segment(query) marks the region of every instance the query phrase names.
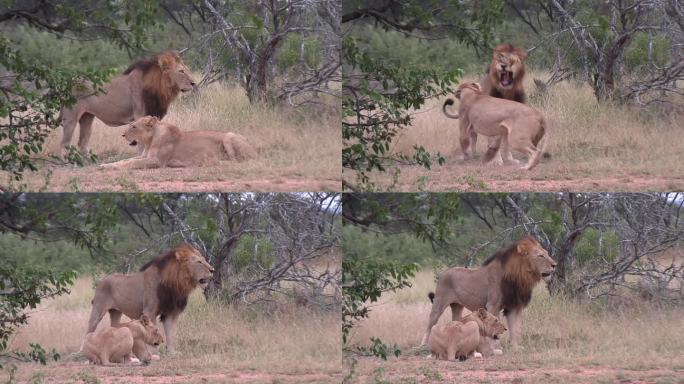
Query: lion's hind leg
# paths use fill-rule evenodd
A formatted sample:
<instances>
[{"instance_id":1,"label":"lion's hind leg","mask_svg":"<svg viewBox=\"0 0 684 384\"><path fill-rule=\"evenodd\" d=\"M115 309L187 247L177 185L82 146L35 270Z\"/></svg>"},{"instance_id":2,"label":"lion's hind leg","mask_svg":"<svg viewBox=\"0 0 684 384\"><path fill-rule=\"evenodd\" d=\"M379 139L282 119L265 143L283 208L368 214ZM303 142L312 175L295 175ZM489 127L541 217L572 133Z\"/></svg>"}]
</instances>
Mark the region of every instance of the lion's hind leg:
<instances>
[{"instance_id":1,"label":"lion's hind leg","mask_svg":"<svg viewBox=\"0 0 684 384\"><path fill-rule=\"evenodd\" d=\"M84 154L88 152L88 145L91 135L92 131L92 127L95 116L89 113L84 113L79 120L80 131L79 132L79 138L78 142L79 150Z\"/></svg>"},{"instance_id":2,"label":"lion's hind leg","mask_svg":"<svg viewBox=\"0 0 684 384\"><path fill-rule=\"evenodd\" d=\"M500 152L500 159L502 157L501 163L504 164L509 164L518 165L521 163L518 160L513 158L511 149L510 148L510 144L507 136L503 138L502 149ZM501 153L502 151L503 153L502 155Z\"/></svg>"},{"instance_id":3,"label":"lion's hind leg","mask_svg":"<svg viewBox=\"0 0 684 384\"><path fill-rule=\"evenodd\" d=\"M502 135L497 136L488 138L488 147L487 151L484 156L483 161L486 165L503 165L503 161L501 155L500 150L502 142L506 138Z\"/></svg>"},{"instance_id":4,"label":"lion's hind leg","mask_svg":"<svg viewBox=\"0 0 684 384\"><path fill-rule=\"evenodd\" d=\"M438 296L435 296L432 306L428 324L427 329L422 341L421 340L421 345L426 345L428 341L429 336L433 326L435 325L446 308L450 303L446 302Z\"/></svg>"},{"instance_id":5,"label":"lion's hind leg","mask_svg":"<svg viewBox=\"0 0 684 384\"><path fill-rule=\"evenodd\" d=\"M474 158L477 154L477 142L478 136L476 132L474 130L471 124L470 131L470 139L471 145L470 143L471 153Z\"/></svg>"},{"instance_id":6,"label":"lion's hind leg","mask_svg":"<svg viewBox=\"0 0 684 384\"><path fill-rule=\"evenodd\" d=\"M223 142L223 147L228 160L233 160L242 161L251 159L257 157L257 153L253 146L247 142L247 141L243 136L233 133L226 133Z\"/></svg>"}]
</instances>

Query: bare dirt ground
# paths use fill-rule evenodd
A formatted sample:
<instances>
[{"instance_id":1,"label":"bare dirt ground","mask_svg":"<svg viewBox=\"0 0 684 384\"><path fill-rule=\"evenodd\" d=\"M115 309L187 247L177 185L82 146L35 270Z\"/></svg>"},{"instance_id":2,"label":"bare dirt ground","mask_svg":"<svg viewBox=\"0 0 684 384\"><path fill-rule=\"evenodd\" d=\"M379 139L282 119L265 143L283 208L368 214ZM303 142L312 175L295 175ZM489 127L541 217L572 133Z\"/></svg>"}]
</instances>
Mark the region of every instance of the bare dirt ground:
<instances>
[{"instance_id":1,"label":"bare dirt ground","mask_svg":"<svg viewBox=\"0 0 684 384\"><path fill-rule=\"evenodd\" d=\"M523 170L511 165L500 167L482 165L478 160L470 160L463 162L451 156L444 166L435 166L429 171L419 166L401 166L398 180L393 179L391 175L375 173L373 179L384 188L400 191L408 191L423 190L427 191L508 192L547 192L568 191L572 192L611 191L638 192L649 191L684 190L684 174L673 174L668 176L656 174L651 175L648 170L629 171L629 170L591 169L591 164L575 164L571 166L565 165L550 159L542 160L541 165L531 171Z\"/></svg>"},{"instance_id":2,"label":"bare dirt ground","mask_svg":"<svg viewBox=\"0 0 684 384\"><path fill-rule=\"evenodd\" d=\"M442 104L447 97L429 101L421 109L412 112L414 120L411 126L401 131L390 149L391 153L411 155L415 145L423 146L430 153L439 153L447 160L444 165L433 164L430 170L418 166L386 164L387 172L369 174L376 190L416 191L497 191L516 192L541 191L646 191L682 190L684 186L684 169L681 165L684 141L680 140L682 115L653 112L649 114L626 106L598 104L590 88L584 83L563 82L556 85L544 96L532 93L529 104L545 115L549 124L547 144L544 150L552 156L542 159L539 165L531 171L522 170L513 165L499 166L482 164L480 156L486 151L487 140L481 135L477 143L478 156L463 163L459 142L458 120L446 118L442 112ZM534 90L533 78L545 78L545 73L532 72L525 80L526 89ZM345 175L345 180L353 184L357 181L355 175ZM520 161L527 161L525 157L514 151L513 155Z\"/></svg>"},{"instance_id":3,"label":"bare dirt ground","mask_svg":"<svg viewBox=\"0 0 684 384\"><path fill-rule=\"evenodd\" d=\"M563 366L545 367L544 356L540 354L538 364L522 363L513 355L484 359L470 359L465 362L450 362L437 360L424 356L404 356L386 361L368 357L360 358L355 368L357 372L354 381L360 383L441 383L445 382L454 383L562 383L566 384L593 383L684 383L684 361L680 361L680 366L671 368L660 368L649 366L636 367L599 365L580 359L571 365Z\"/></svg>"},{"instance_id":4,"label":"bare dirt ground","mask_svg":"<svg viewBox=\"0 0 684 384\"><path fill-rule=\"evenodd\" d=\"M194 383L234 383L238 384L265 383L340 383L342 376L340 372L331 372L319 371L315 368L302 367L299 371L289 371L257 372L244 369L224 368L219 369L213 368L189 370L184 368L172 368L172 363L151 364L150 366L104 367L87 365L83 362L71 362L67 363L53 363L46 366L40 366L36 364L18 364L19 382L27 382L35 378L42 378L42 383L78 383L129 384L148 383L152 384L171 383L187 384ZM30 376L25 376L23 372L30 372Z\"/></svg>"},{"instance_id":5,"label":"bare dirt ground","mask_svg":"<svg viewBox=\"0 0 684 384\"><path fill-rule=\"evenodd\" d=\"M118 192L129 191L164 192L184 191L191 192L240 191L276 191L283 192L306 191L337 191L341 189L340 180L326 177L316 178L299 174L294 170L288 175L280 175L275 172L257 177L245 173L240 164L232 164L225 162L219 165L199 168L169 169L126 170L103 169L95 165L82 168L70 167L55 167L49 172L41 172L42 176L36 175L23 181L26 186L22 188L33 191L44 190L59 192L92 192L105 191Z\"/></svg>"}]
</instances>

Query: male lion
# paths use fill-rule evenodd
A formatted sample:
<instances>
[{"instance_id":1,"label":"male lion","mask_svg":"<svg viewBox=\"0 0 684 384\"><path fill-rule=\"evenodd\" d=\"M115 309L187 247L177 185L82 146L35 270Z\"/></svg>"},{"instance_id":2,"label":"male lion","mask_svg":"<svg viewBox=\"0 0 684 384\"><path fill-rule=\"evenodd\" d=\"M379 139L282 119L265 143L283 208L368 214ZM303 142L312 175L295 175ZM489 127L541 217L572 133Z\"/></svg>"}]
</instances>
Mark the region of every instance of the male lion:
<instances>
[{"instance_id":1,"label":"male lion","mask_svg":"<svg viewBox=\"0 0 684 384\"><path fill-rule=\"evenodd\" d=\"M512 245L500 250L485 260L482 267L473 269L454 267L440 273L434 295L431 291L429 296L433 303L427 328L422 344L428 340L431 330L447 306L451 306L452 320L460 320L463 307L473 311L483 307L498 317L502 309L507 321L511 344L516 348L520 340L520 329L521 311L530 302L533 288L543 278L547 278L555 269L556 264L545 249L531 236L525 236Z\"/></svg>"},{"instance_id":2,"label":"male lion","mask_svg":"<svg viewBox=\"0 0 684 384\"><path fill-rule=\"evenodd\" d=\"M469 148L472 132L491 137L488 150L484 158L484 162L491 162L502 163L501 156L497 157L500 147L503 146L503 155L507 161L517 164L510 151L510 147L528 156L528 162L523 168L529 170L535 167L539 162L546 140L545 134L547 125L544 116L536 109L520 103L492 97L482 93L479 84L471 82L459 84L455 95L460 100L459 109L460 120L459 118L460 141L464 161L469 157Z\"/></svg>"},{"instance_id":3,"label":"male lion","mask_svg":"<svg viewBox=\"0 0 684 384\"><path fill-rule=\"evenodd\" d=\"M478 356L475 351L489 355L493 354L488 339L500 334L506 331L506 327L500 322L498 318L481 307L479 310L465 317L460 321L454 321L447 323L434 325L431 330L428 340L428 350L437 358L445 360L464 360L473 355Z\"/></svg>"},{"instance_id":4,"label":"male lion","mask_svg":"<svg viewBox=\"0 0 684 384\"><path fill-rule=\"evenodd\" d=\"M526 96L523 85L523 81L526 67L525 62L527 55L524 49L519 48L509 44L504 44L499 46L494 50L491 63L488 68L487 75L480 80L480 84L483 93L493 97L525 103ZM447 117L455 119L459 118L458 114L455 115L448 112L447 107L454 105L454 100L449 98L444 102L442 110ZM474 155L476 151L477 134L471 131L471 148Z\"/></svg>"},{"instance_id":5,"label":"male lion","mask_svg":"<svg viewBox=\"0 0 684 384\"><path fill-rule=\"evenodd\" d=\"M185 243L153 259L141 267L140 272L131 275L115 274L108 275L98 282L92 304L92 308L87 332L93 332L105 314L109 313L112 327L118 326L122 313L133 319L146 315L155 323L158 315L164 326L165 338L169 349L174 350L173 328L178 317L187 304L188 296L195 287L206 288L213 275L214 269L206 261L199 251L190 245Z\"/></svg>"},{"instance_id":6,"label":"male lion","mask_svg":"<svg viewBox=\"0 0 684 384\"><path fill-rule=\"evenodd\" d=\"M164 340L157 327L146 315L142 315L140 320L134 320L120 325L116 327L109 327L93 332L87 333L83 347L83 352L90 362L94 364L105 365L112 363L129 363L134 354L141 361L148 364L152 357L147 347L149 345L159 346Z\"/></svg>"},{"instance_id":7,"label":"male lion","mask_svg":"<svg viewBox=\"0 0 684 384\"><path fill-rule=\"evenodd\" d=\"M188 69L182 61L178 52L166 51L148 59L139 60L133 64L120 75L112 79L110 83L104 85L101 93L94 92L91 84L85 84L74 92L78 102L72 106L63 108L60 115L64 129L62 143L63 148L70 144L77 123L81 124L78 145L81 152L87 152L94 117L96 117L109 126L122 126L148 114L162 119L166 114L169 106L180 92L187 92L193 89L195 82L191 77Z\"/></svg>"},{"instance_id":8,"label":"male lion","mask_svg":"<svg viewBox=\"0 0 684 384\"><path fill-rule=\"evenodd\" d=\"M162 122L153 116L146 116L131 123L128 129L122 135L131 146L141 145L144 149L141 155L133 158L100 165L105 168L131 169L142 168L173 167L184 167L214 163L219 160L244 160L256 157L256 151L246 140L243 136L234 133L214 131L195 131L183 132L176 126Z\"/></svg>"},{"instance_id":9,"label":"male lion","mask_svg":"<svg viewBox=\"0 0 684 384\"><path fill-rule=\"evenodd\" d=\"M525 103L525 94L523 86L523 81L525 73L525 60L527 55L525 51L510 44L504 44L499 46L494 50L492 59L487 76L481 79L480 84L484 93L493 97L516 101L521 103Z\"/></svg>"},{"instance_id":10,"label":"male lion","mask_svg":"<svg viewBox=\"0 0 684 384\"><path fill-rule=\"evenodd\" d=\"M526 69L525 60L527 56L526 51L510 44L504 44L499 46L494 50L491 64L488 69L487 75L480 80L480 85L483 92L489 96L525 103L526 97L523 85L523 81ZM443 105L443 112L448 118L459 119L459 114L453 115L447 111L447 107L454 104L454 99L447 99Z\"/></svg>"}]
</instances>

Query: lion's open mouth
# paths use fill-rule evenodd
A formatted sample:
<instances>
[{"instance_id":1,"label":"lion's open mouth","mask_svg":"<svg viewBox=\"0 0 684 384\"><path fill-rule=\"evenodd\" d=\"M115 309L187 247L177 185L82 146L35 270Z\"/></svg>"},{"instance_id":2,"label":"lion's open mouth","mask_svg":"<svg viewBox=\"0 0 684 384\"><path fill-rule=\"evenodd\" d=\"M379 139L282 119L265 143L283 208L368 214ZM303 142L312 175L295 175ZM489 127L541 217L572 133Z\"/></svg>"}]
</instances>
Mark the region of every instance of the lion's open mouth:
<instances>
[{"instance_id":1,"label":"lion's open mouth","mask_svg":"<svg viewBox=\"0 0 684 384\"><path fill-rule=\"evenodd\" d=\"M510 86L512 85L513 79L513 73L510 71L503 71L500 75L500 84L505 87Z\"/></svg>"},{"instance_id":2,"label":"lion's open mouth","mask_svg":"<svg viewBox=\"0 0 684 384\"><path fill-rule=\"evenodd\" d=\"M137 141L135 140L132 141L128 144L131 146L135 146L137 145Z\"/></svg>"},{"instance_id":3,"label":"lion's open mouth","mask_svg":"<svg viewBox=\"0 0 684 384\"><path fill-rule=\"evenodd\" d=\"M493 337L491 337L495 340L499 340L499 336L497 335L493 335Z\"/></svg>"},{"instance_id":4,"label":"lion's open mouth","mask_svg":"<svg viewBox=\"0 0 684 384\"><path fill-rule=\"evenodd\" d=\"M159 342L155 342L154 345L154 346L158 346L161 344Z\"/></svg>"},{"instance_id":5,"label":"lion's open mouth","mask_svg":"<svg viewBox=\"0 0 684 384\"><path fill-rule=\"evenodd\" d=\"M551 272L545 272L541 274L543 278L544 277L547 277L551 275Z\"/></svg>"},{"instance_id":6,"label":"lion's open mouth","mask_svg":"<svg viewBox=\"0 0 684 384\"><path fill-rule=\"evenodd\" d=\"M210 279L204 278L202 278L198 280L199 284L203 285L208 284L209 280Z\"/></svg>"}]
</instances>

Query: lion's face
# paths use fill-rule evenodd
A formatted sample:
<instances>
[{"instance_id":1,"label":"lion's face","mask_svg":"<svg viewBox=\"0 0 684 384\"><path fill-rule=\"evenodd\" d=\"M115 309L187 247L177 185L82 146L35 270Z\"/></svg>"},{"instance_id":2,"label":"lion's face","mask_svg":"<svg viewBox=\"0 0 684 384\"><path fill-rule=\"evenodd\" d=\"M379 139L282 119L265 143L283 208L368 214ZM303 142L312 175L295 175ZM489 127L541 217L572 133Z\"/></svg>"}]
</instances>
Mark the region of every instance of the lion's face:
<instances>
[{"instance_id":1,"label":"lion's face","mask_svg":"<svg viewBox=\"0 0 684 384\"><path fill-rule=\"evenodd\" d=\"M527 256L536 270L545 280L555 271L556 263L549 255L547 251L535 240L530 238L522 239L518 244L518 252L519 252Z\"/></svg>"},{"instance_id":2,"label":"lion's face","mask_svg":"<svg viewBox=\"0 0 684 384\"><path fill-rule=\"evenodd\" d=\"M477 315L482 322L484 330L486 335L495 339L498 339L498 336L507 330L503 323L495 316L483 308L479 308Z\"/></svg>"},{"instance_id":3,"label":"lion's face","mask_svg":"<svg viewBox=\"0 0 684 384\"><path fill-rule=\"evenodd\" d=\"M490 74L491 79L497 88L509 90L513 88L516 81L524 71L524 52L517 49L510 51L503 50L498 48L494 53L490 69Z\"/></svg>"},{"instance_id":4,"label":"lion's face","mask_svg":"<svg viewBox=\"0 0 684 384\"><path fill-rule=\"evenodd\" d=\"M161 68L165 75L169 77L175 86L182 92L187 92L193 89L195 83L191 76L188 68L184 63L178 52L174 51L169 51L159 55L158 60L159 67Z\"/></svg>"},{"instance_id":5,"label":"lion's face","mask_svg":"<svg viewBox=\"0 0 684 384\"><path fill-rule=\"evenodd\" d=\"M143 144L150 142L154 133L154 127L158 121L157 117L149 116L145 116L131 123L122 136L126 139L130 146L135 146L139 144Z\"/></svg>"},{"instance_id":6,"label":"lion's face","mask_svg":"<svg viewBox=\"0 0 684 384\"><path fill-rule=\"evenodd\" d=\"M176 85L181 92L187 92L192 90L196 84L190 75L189 70L185 64L181 62L178 62L174 71L173 69L172 77Z\"/></svg>"},{"instance_id":7,"label":"lion's face","mask_svg":"<svg viewBox=\"0 0 684 384\"><path fill-rule=\"evenodd\" d=\"M143 327L144 331L144 340L146 344L157 346L164 342L164 338L155 324L149 320L149 319L146 315L142 315L140 322Z\"/></svg>"},{"instance_id":8,"label":"lion's face","mask_svg":"<svg viewBox=\"0 0 684 384\"><path fill-rule=\"evenodd\" d=\"M190 274L195 282L204 290L208 285L213 276L214 269L205 259L199 251L191 247L188 246L176 252L182 253L182 262L185 263L185 267L189 270Z\"/></svg>"}]
</instances>

